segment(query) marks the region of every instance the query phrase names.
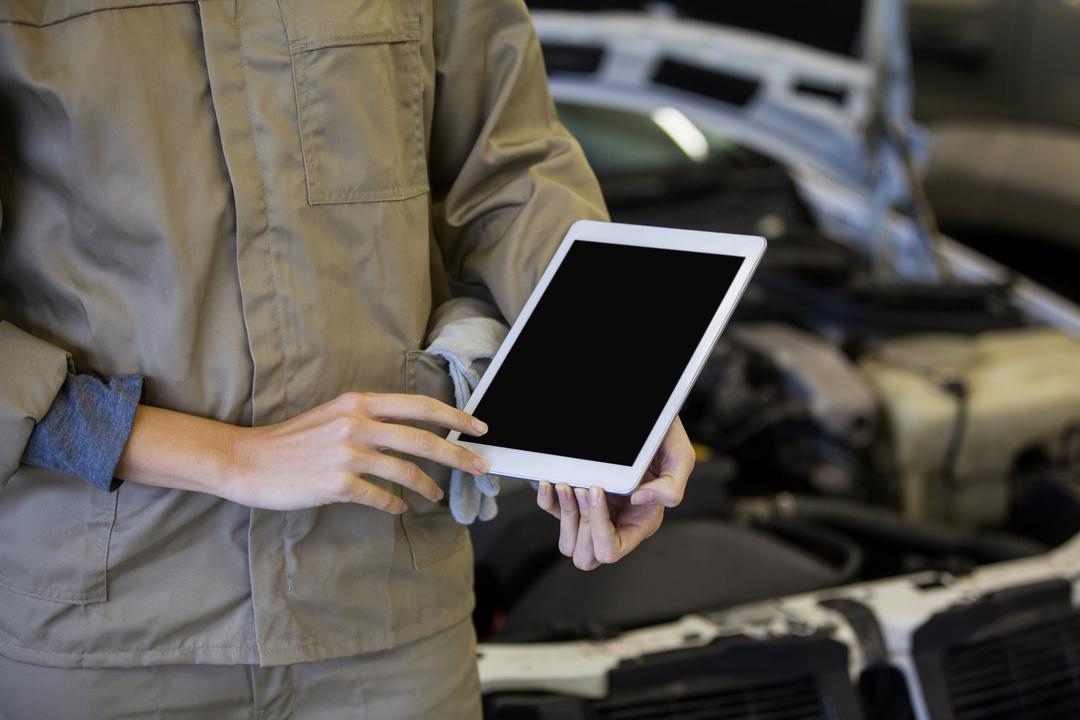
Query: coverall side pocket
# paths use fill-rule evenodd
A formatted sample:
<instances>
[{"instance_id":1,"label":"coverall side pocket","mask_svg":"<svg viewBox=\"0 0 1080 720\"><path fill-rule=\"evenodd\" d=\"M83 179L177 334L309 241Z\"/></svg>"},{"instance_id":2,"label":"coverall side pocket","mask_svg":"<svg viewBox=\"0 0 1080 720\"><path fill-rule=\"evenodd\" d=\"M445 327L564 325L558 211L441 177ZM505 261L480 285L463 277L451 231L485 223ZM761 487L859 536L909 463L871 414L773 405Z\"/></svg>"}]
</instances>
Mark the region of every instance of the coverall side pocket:
<instances>
[{"instance_id":1,"label":"coverall side pocket","mask_svg":"<svg viewBox=\"0 0 1080 720\"><path fill-rule=\"evenodd\" d=\"M59 603L81 605L106 601L108 553L115 515L118 491L106 492L92 486L78 478L42 468L23 465L0 493L0 587L16 593Z\"/></svg>"},{"instance_id":2,"label":"coverall side pocket","mask_svg":"<svg viewBox=\"0 0 1080 720\"><path fill-rule=\"evenodd\" d=\"M433 503L411 490L402 489L403 496L410 509L400 517L412 553L415 569L421 569L452 555L468 537L467 529L455 521L445 499L439 503ZM405 393L428 395L453 407L455 395L445 359L417 350L406 354ZM449 495L450 469L428 460L416 459L416 463ZM448 429L419 425L443 438L448 434Z\"/></svg>"}]
</instances>

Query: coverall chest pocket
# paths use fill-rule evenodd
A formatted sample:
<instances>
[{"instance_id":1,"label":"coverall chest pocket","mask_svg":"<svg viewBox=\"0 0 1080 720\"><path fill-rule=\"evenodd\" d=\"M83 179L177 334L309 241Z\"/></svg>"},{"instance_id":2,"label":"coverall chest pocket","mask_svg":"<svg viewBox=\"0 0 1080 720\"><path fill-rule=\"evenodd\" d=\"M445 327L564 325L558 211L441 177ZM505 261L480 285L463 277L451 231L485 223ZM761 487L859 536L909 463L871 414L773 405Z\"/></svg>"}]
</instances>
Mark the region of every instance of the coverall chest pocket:
<instances>
[{"instance_id":1,"label":"coverall chest pocket","mask_svg":"<svg viewBox=\"0 0 1080 720\"><path fill-rule=\"evenodd\" d=\"M419 10L415 0L279 0L289 44L308 197L310 205L400 200L428 192L423 124Z\"/></svg>"}]
</instances>

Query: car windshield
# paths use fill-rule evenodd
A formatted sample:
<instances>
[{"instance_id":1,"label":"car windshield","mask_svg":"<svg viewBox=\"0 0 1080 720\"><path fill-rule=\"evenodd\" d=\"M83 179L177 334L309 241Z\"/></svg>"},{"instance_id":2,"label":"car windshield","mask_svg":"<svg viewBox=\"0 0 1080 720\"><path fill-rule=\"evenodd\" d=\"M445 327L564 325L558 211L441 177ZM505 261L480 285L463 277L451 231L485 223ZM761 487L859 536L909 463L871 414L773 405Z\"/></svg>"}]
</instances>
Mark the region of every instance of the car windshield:
<instances>
[{"instance_id":1,"label":"car windshield","mask_svg":"<svg viewBox=\"0 0 1080 720\"><path fill-rule=\"evenodd\" d=\"M717 175L736 167L754 167L771 163L766 158L728 138L700 127L675 107L657 107L651 113L575 103L559 102L558 109L559 117L581 144L609 199L648 197L659 199L684 195L697 189L707 189L715 184Z\"/></svg>"}]
</instances>

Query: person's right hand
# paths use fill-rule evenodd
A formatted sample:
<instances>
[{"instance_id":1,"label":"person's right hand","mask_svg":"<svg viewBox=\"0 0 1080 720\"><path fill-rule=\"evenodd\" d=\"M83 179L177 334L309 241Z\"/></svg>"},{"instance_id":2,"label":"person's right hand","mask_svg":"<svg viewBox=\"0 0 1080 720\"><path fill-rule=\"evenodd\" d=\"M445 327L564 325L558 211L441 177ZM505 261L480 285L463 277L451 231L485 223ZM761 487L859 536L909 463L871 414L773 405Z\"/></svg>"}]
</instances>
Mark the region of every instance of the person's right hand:
<instances>
[{"instance_id":1,"label":"person's right hand","mask_svg":"<svg viewBox=\"0 0 1080 720\"><path fill-rule=\"evenodd\" d=\"M441 500L444 492L415 463L385 454L389 450L427 459L474 474L483 474L490 468L485 459L430 432L399 423L416 422L454 429L473 436L483 435L487 426L463 412L427 396L400 394L348 393L279 424L239 429L230 445L228 479L215 495L252 507L277 510L293 510L340 502L358 503L399 515L408 508L400 496L362 477L369 474L411 489L433 501Z\"/></svg>"}]
</instances>

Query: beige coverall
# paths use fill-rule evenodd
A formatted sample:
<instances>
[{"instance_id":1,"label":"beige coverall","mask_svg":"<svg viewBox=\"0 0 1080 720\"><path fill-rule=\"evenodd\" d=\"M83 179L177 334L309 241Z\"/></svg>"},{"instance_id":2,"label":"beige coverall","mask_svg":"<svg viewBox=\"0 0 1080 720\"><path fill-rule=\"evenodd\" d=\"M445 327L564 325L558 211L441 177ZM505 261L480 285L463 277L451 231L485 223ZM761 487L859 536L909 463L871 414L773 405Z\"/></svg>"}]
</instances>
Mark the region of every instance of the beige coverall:
<instances>
[{"instance_id":1,"label":"beige coverall","mask_svg":"<svg viewBox=\"0 0 1080 720\"><path fill-rule=\"evenodd\" d=\"M129 682L123 713L193 694L205 678L235 678L257 703L268 667L352 657L349 671L401 679L324 684L325 707L352 709L348 717L376 717L344 690L368 687L372 706L405 718L441 705L449 718L475 711L474 698L454 709L454 689L432 679L415 658L430 655L475 693L468 615L473 604L471 546L446 509L405 489L410 512L398 517L353 504L290 512L254 510L207 495L127 483L107 494L73 477L19 464L27 439L52 402L70 366L78 372L144 374L147 403L241 425L277 423L347 391L423 392L453 401L443 366L420 351L433 308L449 297L451 279L469 290L487 289L508 320L515 318L570 222L605 216L596 182L579 148L556 119L535 35L521 0L0 0L0 533L0 694L46 685L58 694L86 692L83 717L110 716L109 699L126 681L37 668L167 668L146 676L193 682L170 694L161 684ZM193 665L262 666L200 673ZM259 711L271 717L284 704L270 696ZM447 688L443 698L421 700L425 688ZM295 688L315 686L309 666Z\"/></svg>"}]
</instances>

